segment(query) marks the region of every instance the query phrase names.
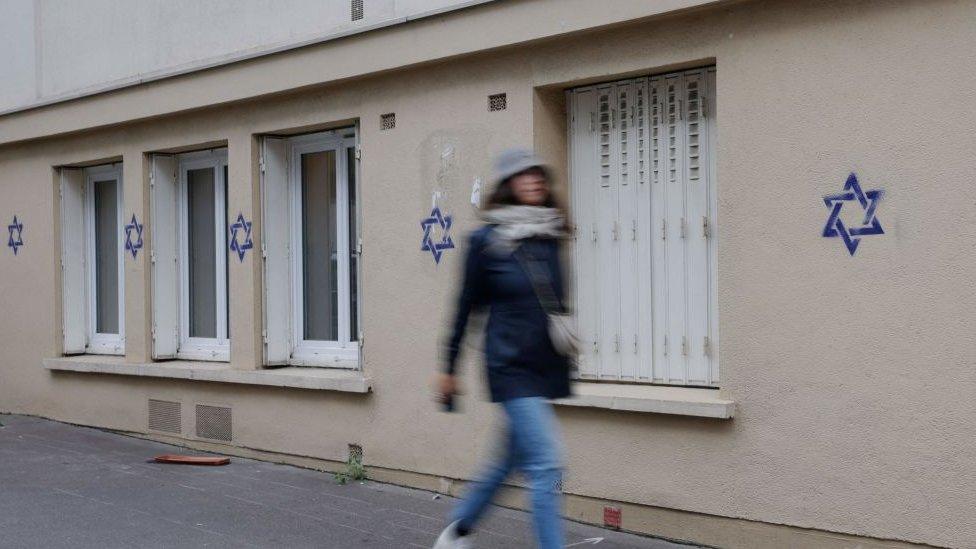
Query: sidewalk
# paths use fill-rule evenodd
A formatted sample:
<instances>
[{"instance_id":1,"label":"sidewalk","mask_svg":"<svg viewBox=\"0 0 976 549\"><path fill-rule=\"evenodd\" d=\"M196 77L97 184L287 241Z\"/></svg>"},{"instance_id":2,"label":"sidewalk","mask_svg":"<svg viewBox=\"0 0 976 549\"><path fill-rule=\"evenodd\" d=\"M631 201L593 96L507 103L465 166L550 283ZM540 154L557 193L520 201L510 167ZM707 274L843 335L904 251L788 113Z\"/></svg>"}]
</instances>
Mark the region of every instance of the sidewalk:
<instances>
[{"instance_id":1,"label":"sidewalk","mask_svg":"<svg viewBox=\"0 0 976 549\"><path fill-rule=\"evenodd\" d=\"M435 500L432 493L371 482L340 485L328 474L293 467L237 458L225 467L200 467L146 463L155 454L189 452L169 445L31 417L0 415L0 545L4 548L169 548L174 547L253 548L430 548L454 499L445 496ZM531 548L531 525L527 513L498 508L488 517L474 539L474 548ZM567 542L571 547L684 549L688 546L566 522Z\"/></svg>"}]
</instances>

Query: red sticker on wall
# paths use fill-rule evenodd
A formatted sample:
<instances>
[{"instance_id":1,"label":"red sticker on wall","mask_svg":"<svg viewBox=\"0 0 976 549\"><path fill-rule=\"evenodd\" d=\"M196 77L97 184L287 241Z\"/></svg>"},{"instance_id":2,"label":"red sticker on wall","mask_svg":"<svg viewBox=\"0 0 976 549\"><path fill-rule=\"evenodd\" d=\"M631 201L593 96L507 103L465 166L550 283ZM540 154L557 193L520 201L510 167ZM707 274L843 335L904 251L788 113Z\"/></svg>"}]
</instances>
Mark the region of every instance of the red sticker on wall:
<instances>
[{"instance_id":1,"label":"red sticker on wall","mask_svg":"<svg viewBox=\"0 0 976 549\"><path fill-rule=\"evenodd\" d=\"M612 507L606 506L604 509L604 526L609 528L620 529L621 527L622 515L620 507Z\"/></svg>"}]
</instances>

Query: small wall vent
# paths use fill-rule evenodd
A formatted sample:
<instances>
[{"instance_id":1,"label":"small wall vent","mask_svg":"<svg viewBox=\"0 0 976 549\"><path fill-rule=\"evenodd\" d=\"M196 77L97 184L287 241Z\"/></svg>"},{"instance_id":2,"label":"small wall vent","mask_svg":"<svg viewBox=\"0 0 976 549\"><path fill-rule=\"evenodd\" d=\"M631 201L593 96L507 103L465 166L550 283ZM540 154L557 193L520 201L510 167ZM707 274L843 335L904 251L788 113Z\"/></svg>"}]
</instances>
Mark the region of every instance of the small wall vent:
<instances>
[{"instance_id":1,"label":"small wall vent","mask_svg":"<svg viewBox=\"0 0 976 549\"><path fill-rule=\"evenodd\" d=\"M355 444L348 444L348 460L351 462L355 462L362 463L363 459L363 449L361 445Z\"/></svg>"},{"instance_id":2,"label":"small wall vent","mask_svg":"<svg viewBox=\"0 0 976 549\"><path fill-rule=\"evenodd\" d=\"M363 19L364 15L364 4L363 0L351 0L351 20L356 21Z\"/></svg>"},{"instance_id":3,"label":"small wall vent","mask_svg":"<svg viewBox=\"0 0 976 549\"><path fill-rule=\"evenodd\" d=\"M381 114L381 130L389 130L395 128L396 122L396 117L395 113Z\"/></svg>"},{"instance_id":4,"label":"small wall vent","mask_svg":"<svg viewBox=\"0 0 976 549\"><path fill-rule=\"evenodd\" d=\"M179 434L182 432L181 425L181 403L152 399L148 399L148 430Z\"/></svg>"},{"instance_id":5,"label":"small wall vent","mask_svg":"<svg viewBox=\"0 0 976 549\"><path fill-rule=\"evenodd\" d=\"M493 94L488 96L488 111L501 111L507 108L507 93L501 93L499 94Z\"/></svg>"},{"instance_id":6,"label":"small wall vent","mask_svg":"<svg viewBox=\"0 0 976 549\"><path fill-rule=\"evenodd\" d=\"M224 441L232 441L232 417L231 408L197 404L196 407L196 437Z\"/></svg>"}]
</instances>

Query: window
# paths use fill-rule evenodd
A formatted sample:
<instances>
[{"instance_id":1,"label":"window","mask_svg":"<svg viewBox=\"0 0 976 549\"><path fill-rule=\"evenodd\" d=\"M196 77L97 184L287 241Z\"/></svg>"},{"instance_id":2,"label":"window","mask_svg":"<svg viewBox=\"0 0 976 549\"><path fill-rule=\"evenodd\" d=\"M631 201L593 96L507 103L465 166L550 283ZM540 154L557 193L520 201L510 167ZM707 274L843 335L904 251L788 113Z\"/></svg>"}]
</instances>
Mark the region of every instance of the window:
<instances>
[{"instance_id":1,"label":"window","mask_svg":"<svg viewBox=\"0 0 976 549\"><path fill-rule=\"evenodd\" d=\"M153 333L155 358L174 358L225 361L229 360L229 336L227 255L227 149L219 149L177 155L154 155L151 182L154 221L152 258L153 266Z\"/></svg>"},{"instance_id":2,"label":"window","mask_svg":"<svg viewBox=\"0 0 976 549\"><path fill-rule=\"evenodd\" d=\"M576 230L574 247L575 299L584 347L579 366L579 378L699 386L717 386L716 228L715 157L716 141L715 68L708 68L569 89L571 190Z\"/></svg>"},{"instance_id":3,"label":"window","mask_svg":"<svg viewBox=\"0 0 976 549\"><path fill-rule=\"evenodd\" d=\"M359 235L356 210L357 168L355 130L350 128L283 139L269 137L264 139L261 163L262 168L265 310L265 357L266 363L344 367L359 367L358 274Z\"/></svg>"},{"instance_id":4,"label":"window","mask_svg":"<svg viewBox=\"0 0 976 549\"><path fill-rule=\"evenodd\" d=\"M181 341L178 355L182 358L229 360L227 272L227 222L226 195L227 155L225 149L213 152L193 153L180 156L180 291L181 316L180 327Z\"/></svg>"},{"instance_id":5,"label":"window","mask_svg":"<svg viewBox=\"0 0 976 549\"><path fill-rule=\"evenodd\" d=\"M124 354L124 281L122 176L120 164L82 168L61 168L62 262L64 330L64 349L66 354L84 353L99 354Z\"/></svg>"}]
</instances>

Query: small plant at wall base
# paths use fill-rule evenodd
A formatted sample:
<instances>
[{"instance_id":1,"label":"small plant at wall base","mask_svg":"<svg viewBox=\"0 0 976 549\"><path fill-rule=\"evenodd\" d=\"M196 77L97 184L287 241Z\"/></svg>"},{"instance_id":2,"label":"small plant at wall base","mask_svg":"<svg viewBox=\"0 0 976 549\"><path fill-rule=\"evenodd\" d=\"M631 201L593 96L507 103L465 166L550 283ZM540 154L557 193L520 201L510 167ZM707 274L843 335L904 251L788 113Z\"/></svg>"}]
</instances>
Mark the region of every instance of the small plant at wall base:
<instances>
[{"instance_id":1,"label":"small plant at wall base","mask_svg":"<svg viewBox=\"0 0 976 549\"><path fill-rule=\"evenodd\" d=\"M346 484L350 480L357 480L361 481L367 478L365 467L363 466L361 457L351 456L347 461L344 470L335 472L334 477L337 482L342 485Z\"/></svg>"}]
</instances>

